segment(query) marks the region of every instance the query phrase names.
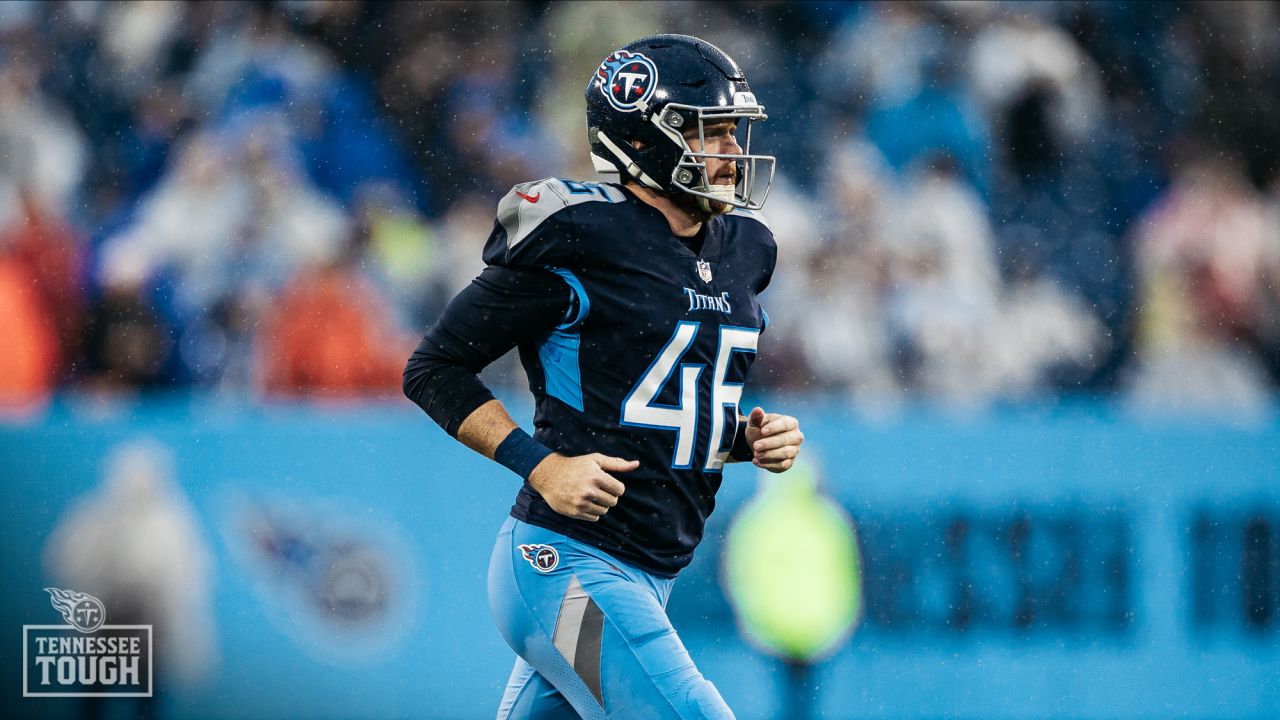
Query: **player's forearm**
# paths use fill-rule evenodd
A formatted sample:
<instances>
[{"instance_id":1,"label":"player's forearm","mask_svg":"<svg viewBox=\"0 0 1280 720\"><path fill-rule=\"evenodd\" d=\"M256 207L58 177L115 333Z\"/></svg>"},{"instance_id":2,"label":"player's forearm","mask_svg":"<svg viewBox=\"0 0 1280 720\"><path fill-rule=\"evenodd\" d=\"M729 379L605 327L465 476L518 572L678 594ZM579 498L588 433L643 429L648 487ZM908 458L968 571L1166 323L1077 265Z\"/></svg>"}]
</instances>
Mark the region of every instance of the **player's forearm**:
<instances>
[{"instance_id":1,"label":"player's forearm","mask_svg":"<svg viewBox=\"0 0 1280 720\"><path fill-rule=\"evenodd\" d=\"M493 400L493 395L478 377L479 371L522 341L532 341L560 323L572 304L569 289L562 279L550 272L489 267L450 302L438 321L430 328L406 365L403 378L403 392L453 437L457 437L461 425L477 408Z\"/></svg>"},{"instance_id":2,"label":"player's forearm","mask_svg":"<svg viewBox=\"0 0 1280 720\"><path fill-rule=\"evenodd\" d=\"M491 459L494 458L495 450L517 426L501 402L493 399L478 407L463 420L457 432L457 439L471 449Z\"/></svg>"},{"instance_id":3,"label":"player's forearm","mask_svg":"<svg viewBox=\"0 0 1280 720\"><path fill-rule=\"evenodd\" d=\"M497 462L531 483L541 492L547 485L534 483L533 472L554 454L551 450L535 440L517 426L503 405L495 399L488 402L475 409L463 422L457 434L457 439L471 449Z\"/></svg>"},{"instance_id":4,"label":"player's forearm","mask_svg":"<svg viewBox=\"0 0 1280 720\"><path fill-rule=\"evenodd\" d=\"M443 352L430 333L424 339L407 364L403 376L403 390L405 395L413 401L450 435L457 437L463 422L481 406L493 401L493 395L473 371L461 365L458 360Z\"/></svg>"}]
</instances>

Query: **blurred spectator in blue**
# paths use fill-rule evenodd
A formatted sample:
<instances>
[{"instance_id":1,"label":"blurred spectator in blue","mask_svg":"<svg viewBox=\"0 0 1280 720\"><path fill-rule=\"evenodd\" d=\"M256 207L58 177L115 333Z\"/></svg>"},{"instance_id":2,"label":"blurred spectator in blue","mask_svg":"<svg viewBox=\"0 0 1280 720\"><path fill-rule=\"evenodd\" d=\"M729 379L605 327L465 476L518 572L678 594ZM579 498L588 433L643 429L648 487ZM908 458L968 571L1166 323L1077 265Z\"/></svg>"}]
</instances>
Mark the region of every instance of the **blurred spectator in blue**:
<instances>
[{"instance_id":1,"label":"blurred spectator in blue","mask_svg":"<svg viewBox=\"0 0 1280 720\"><path fill-rule=\"evenodd\" d=\"M1107 123L1100 70L1075 40L1034 8L1017 7L999 12L991 9L970 47L969 68L972 84L998 139L991 151L997 167L991 214L995 222L1002 269L1019 304L1008 306L1028 320L1033 307L1044 313L1039 322L1027 322L1024 329L1043 340L1006 346L1021 353L1067 352L1073 361L1044 359L1056 366L1050 376L1040 376L1022 391L1052 392L1078 389L1104 366L1115 345L1102 342L1102 334L1119 334L1126 322L1116 220L1106 208L1117 163L1132 159L1104 130ZM1038 335L1034 330L1048 331L1057 327L1059 343Z\"/></svg>"},{"instance_id":2,"label":"blurred spectator in blue","mask_svg":"<svg viewBox=\"0 0 1280 720\"><path fill-rule=\"evenodd\" d=\"M510 90L515 80L507 59L478 71L467 73L453 83L446 93L443 106L453 119L444 138L444 149L450 156L455 186L497 197L514 185L536 177L543 167L540 136L536 135L524 114L516 111Z\"/></svg>"},{"instance_id":3,"label":"blurred spectator in blue","mask_svg":"<svg viewBox=\"0 0 1280 720\"><path fill-rule=\"evenodd\" d=\"M153 298L157 295L149 284L152 280L140 260L128 256L114 258L109 279L104 284L91 305L85 324L83 382L91 389L114 392L125 390L152 388L173 382L177 357L175 345L176 334L172 325L155 310Z\"/></svg>"},{"instance_id":4,"label":"blurred spectator in blue","mask_svg":"<svg viewBox=\"0 0 1280 720\"><path fill-rule=\"evenodd\" d=\"M60 213L72 205L86 170L88 155L85 137L64 106L44 93L40 86L40 67L32 49L24 44L30 39L19 35L0 63L0 192L10 197L19 190L26 193L35 206L46 212Z\"/></svg>"},{"instance_id":5,"label":"blurred spectator in blue","mask_svg":"<svg viewBox=\"0 0 1280 720\"><path fill-rule=\"evenodd\" d=\"M837 32L815 82L833 102L861 106L867 138L882 152L890 166L901 173L920 158L942 153L951 156L967 180L984 197L989 187L988 133L983 117L963 83L963 58L949 35L949 28L931 17L924 5L904 3L879 3L870 11L854 17L849 26Z\"/></svg>"},{"instance_id":6,"label":"blurred spectator in blue","mask_svg":"<svg viewBox=\"0 0 1280 720\"><path fill-rule=\"evenodd\" d=\"M892 371L890 344L880 300L888 272L887 240L899 190L895 175L876 147L857 135L834 147L829 154L821 187L827 211L819 216L820 228L817 243L801 243L797 249L789 236L780 248L779 261L784 267L774 276L784 292L771 304L781 321L775 323L780 334L798 328L794 343L805 352L780 354L805 357L818 386L844 390L863 407L896 401L902 390ZM796 303L803 308L806 296L823 310L786 313L785 308Z\"/></svg>"},{"instance_id":7,"label":"blurred spectator in blue","mask_svg":"<svg viewBox=\"0 0 1280 720\"><path fill-rule=\"evenodd\" d=\"M120 277L142 276L153 286L168 274L173 288L171 311L182 335L178 348L183 363L199 380L219 382L238 353L227 352L246 339L236 334L240 328L226 326L210 311L230 303L233 316L244 312L252 318L303 261L331 255L348 233L348 220L339 207L309 185L293 153L286 122L273 113L243 117L238 135L202 133L190 137L162 182L143 200L136 220L110 239L101 248L101 280L108 289L120 285Z\"/></svg>"},{"instance_id":8,"label":"blurred spectator in blue","mask_svg":"<svg viewBox=\"0 0 1280 720\"><path fill-rule=\"evenodd\" d=\"M979 196L963 181L948 158L939 155L912 174L885 238L888 283L881 292L894 369L905 388L958 402L981 399L990 390L974 380L983 377L987 334L997 318L1000 284L991 229Z\"/></svg>"},{"instance_id":9,"label":"blurred spectator in blue","mask_svg":"<svg viewBox=\"0 0 1280 720\"><path fill-rule=\"evenodd\" d=\"M268 109L281 113L294 133L290 139L304 154L306 168L317 188L351 206L361 185L372 182L391 182L418 204L424 202L418 176L410 169L389 128L374 105L369 85L359 74L341 69L327 50L294 31L284 9L264 4L252 6L245 21L217 35L197 62L186 87L197 106L224 124L234 124L243 114L253 115Z\"/></svg>"},{"instance_id":10,"label":"blurred spectator in blue","mask_svg":"<svg viewBox=\"0 0 1280 720\"><path fill-rule=\"evenodd\" d=\"M1114 347L1113 335L1081 295L1066 288L1060 280L1038 263L1038 253L1032 253L1024 261L1014 260L1003 287L999 317L987 341L987 371L995 397L1006 400L1028 401L1068 391L1078 391L1082 383L1106 363ZM1017 247L1010 254L1017 255Z\"/></svg>"}]
</instances>

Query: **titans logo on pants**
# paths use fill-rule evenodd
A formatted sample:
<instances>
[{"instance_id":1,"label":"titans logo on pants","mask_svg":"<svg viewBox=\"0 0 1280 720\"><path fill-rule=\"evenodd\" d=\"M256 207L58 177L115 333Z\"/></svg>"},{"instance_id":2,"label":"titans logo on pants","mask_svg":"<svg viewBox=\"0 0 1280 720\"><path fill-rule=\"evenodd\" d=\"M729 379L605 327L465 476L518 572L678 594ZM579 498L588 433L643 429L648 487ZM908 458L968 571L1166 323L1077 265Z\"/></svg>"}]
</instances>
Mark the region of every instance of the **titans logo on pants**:
<instances>
[{"instance_id":1,"label":"titans logo on pants","mask_svg":"<svg viewBox=\"0 0 1280 720\"><path fill-rule=\"evenodd\" d=\"M557 551L549 545L537 544L523 544L518 546L524 558L539 572L547 573L552 571L558 566L559 558Z\"/></svg>"}]
</instances>

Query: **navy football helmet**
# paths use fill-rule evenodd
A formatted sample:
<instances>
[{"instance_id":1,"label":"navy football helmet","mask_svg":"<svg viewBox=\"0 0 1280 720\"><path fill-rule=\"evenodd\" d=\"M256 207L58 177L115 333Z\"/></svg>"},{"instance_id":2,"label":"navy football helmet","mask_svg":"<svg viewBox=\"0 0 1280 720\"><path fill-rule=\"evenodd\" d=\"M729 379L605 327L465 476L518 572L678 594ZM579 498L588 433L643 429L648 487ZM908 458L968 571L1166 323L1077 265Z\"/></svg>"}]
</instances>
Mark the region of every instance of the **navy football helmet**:
<instances>
[{"instance_id":1,"label":"navy football helmet","mask_svg":"<svg viewBox=\"0 0 1280 720\"><path fill-rule=\"evenodd\" d=\"M772 183L775 157L751 154L751 124L767 119L763 106L758 103L738 65L714 45L687 35L665 34L639 39L610 54L594 73L585 90L588 135L593 163L598 171L619 173L623 180L631 178L651 189L671 193L683 192L699 197L701 207L709 212L713 200L737 207L758 209L763 205ZM705 125L728 120L738 121L741 132L743 155L695 153L683 135L696 124L701 148L705 148ZM732 159L738 163L737 185L712 185L707 176L705 159ZM641 148L633 147L633 140L640 140Z\"/></svg>"}]
</instances>

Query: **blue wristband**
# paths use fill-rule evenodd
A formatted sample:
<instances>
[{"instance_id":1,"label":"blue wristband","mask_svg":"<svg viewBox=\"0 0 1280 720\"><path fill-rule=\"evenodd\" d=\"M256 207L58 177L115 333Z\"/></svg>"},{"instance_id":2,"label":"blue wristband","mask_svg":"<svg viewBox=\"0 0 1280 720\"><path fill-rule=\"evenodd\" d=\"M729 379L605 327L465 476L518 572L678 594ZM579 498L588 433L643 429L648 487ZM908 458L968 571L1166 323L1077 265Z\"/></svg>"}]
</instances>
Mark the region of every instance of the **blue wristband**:
<instances>
[{"instance_id":1,"label":"blue wristband","mask_svg":"<svg viewBox=\"0 0 1280 720\"><path fill-rule=\"evenodd\" d=\"M519 427L511 431L495 450L494 460L527 480L535 468L553 451L535 440Z\"/></svg>"}]
</instances>

